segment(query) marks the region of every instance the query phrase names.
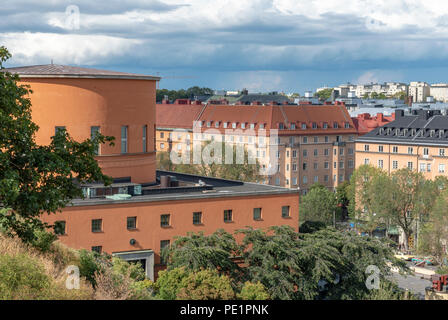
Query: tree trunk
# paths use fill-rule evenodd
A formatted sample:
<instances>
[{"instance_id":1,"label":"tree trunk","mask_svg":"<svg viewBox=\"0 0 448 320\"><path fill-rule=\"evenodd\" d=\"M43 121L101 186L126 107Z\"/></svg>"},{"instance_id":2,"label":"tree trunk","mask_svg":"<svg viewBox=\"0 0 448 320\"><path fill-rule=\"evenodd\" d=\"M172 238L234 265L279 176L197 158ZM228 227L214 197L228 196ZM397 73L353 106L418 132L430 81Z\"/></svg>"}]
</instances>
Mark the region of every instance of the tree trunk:
<instances>
[{"instance_id":1,"label":"tree trunk","mask_svg":"<svg viewBox=\"0 0 448 320\"><path fill-rule=\"evenodd\" d=\"M404 231L404 235L405 235L403 243L404 247L404 249L406 252L407 253L409 249L409 245L408 240L409 240L410 232L408 231L409 232Z\"/></svg>"}]
</instances>

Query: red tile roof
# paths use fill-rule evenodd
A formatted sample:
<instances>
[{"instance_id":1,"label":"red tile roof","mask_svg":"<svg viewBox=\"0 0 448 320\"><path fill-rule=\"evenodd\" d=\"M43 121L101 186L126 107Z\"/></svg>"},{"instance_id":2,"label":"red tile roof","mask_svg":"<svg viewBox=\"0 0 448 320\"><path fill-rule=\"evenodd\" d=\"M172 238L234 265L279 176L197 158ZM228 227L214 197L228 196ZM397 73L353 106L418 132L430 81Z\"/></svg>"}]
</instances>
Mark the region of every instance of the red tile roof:
<instances>
[{"instance_id":1,"label":"red tile roof","mask_svg":"<svg viewBox=\"0 0 448 320\"><path fill-rule=\"evenodd\" d=\"M363 135L371 131L376 128L384 125L390 122L395 120L395 113L390 116L385 116L381 113L379 113L375 116L372 116L368 113L364 113L362 114L358 114L358 116L352 118L353 122L355 126L358 131L359 135Z\"/></svg>"}]
</instances>

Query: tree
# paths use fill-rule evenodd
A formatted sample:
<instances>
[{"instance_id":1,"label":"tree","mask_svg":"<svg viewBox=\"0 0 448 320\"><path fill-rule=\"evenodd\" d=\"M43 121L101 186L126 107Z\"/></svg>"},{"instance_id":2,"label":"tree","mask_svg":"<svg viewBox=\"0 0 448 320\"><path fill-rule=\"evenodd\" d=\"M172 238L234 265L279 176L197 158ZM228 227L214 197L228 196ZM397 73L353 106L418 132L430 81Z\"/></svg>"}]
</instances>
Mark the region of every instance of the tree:
<instances>
[{"instance_id":1,"label":"tree","mask_svg":"<svg viewBox=\"0 0 448 320\"><path fill-rule=\"evenodd\" d=\"M411 170L407 168L403 168L392 173L391 176L383 176L374 178L372 185L372 206L374 211L384 220L391 224L399 226L405 235L404 240L404 246L405 250L409 250L408 240L413 232L414 224L422 213L427 211L428 202L424 201L425 197L425 179L422 173Z\"/></svg>"},{"instance_id":2,"label":"tree","mask_svg":"<svg viewBox=\"0 0 448 320\"><path fill-rule=\"evenodd\" d=\"M84 197L79 184L97 181L111 182L110 178L102 174L97 162L94 158L97 145L101 143L112 142L113 137L105 137L99 134L92 140L88 139L83 142L75 142L65 130L60 130L51 140L51 144L44 146L37 145L35 141L35 135L39 128L31 119L31 102L28 96L32 92L28 85L18 85L19 77L7 72L0 72L0 121L2 125L0 131L0 201L3 207L10 209L1 213L0 218L0 223L9 235L16 235L27 242L32 242L36 237L35 230L43 230L49 226L41 221L40 217L44 213L55 213L63 208L75 198ZM0 68L3 69L3 63L12 56L5 47L0 47Z\"/></svg>"},{"instance_id":3,"label":"tree","mask_svg":"<svg viewBox=\"0 0 448 320\"><path fill-rule=\"evenodd\" d=\"M318 221L323 222L327 224L331 224L333 219L333 214L336 209L336 198L335 194L326 187L322 185L318 184L314 184L306 195L301 198L299 213L300 213L300 221Z\"/></svg>"},{"instance_id":4,"label":"tree","mask_svg":"<svg viewBox=\"0 0 448 320\"><path fill-rule=\"evenodd\" d=\"M183 279L188 276L188 272L185 267L177 267L169 270L164 270L159 272L157 281L156 281L154 286L157 293L156 294L157 297L164 300L175 300L179 291L181 288Z\"/></svg>"},{"instance_id":5,"label":"tree","mask_svg":"<svg viewBox=\"0 0 448 320\"><path fill-rule=\"evenodd\" d=\"M317 92L315 92L314 96L319 98L320 101L325 101L329 99L330 98L333 91L333 88L326 88L328 89L323 89Z\"/></svg>"},{"instance_id":6,"label":"tree","mask_svg":"<svg viewBox=\"0 0 448 320\"><path fill-rule=\"evenodd\" d=\"M387 179L387 174L380 169L369 165L362 165L353 172L347 191L349 202L348 210L350 216L355 222L357 230L371 234L383 221L379 215L375 212L374 203L374 193L377 192L374 188L374 181L377 182Z\"/></svg>"},{"instance_id":7,"label":"tree","mask_svg":"<svg viewBox=\"0 0 448 320\"><path fill-rule=\"evenodd\" d=\"M266 288L264 286L261 282L253 283L252 283L248 281L246 282L245 282L243 287L241 291L237 296L239 299L246 300L267 300L269 299L269 295Z\"/></svg>"},{"instance_id":8,"label":"tree","mask_svg":"<svg viewBox=\"0 0 448 320\"><path fill-rule=\"evenodd\" d=\"M349 194L350 182L347 180L340 184L336 187L336 201L338 205L338 208L340 212L340 216L344 219L349 216L348 215L348 210L350 203L350 198Z\"/></svg>"},{"instance_id":9,"label":"tree","mask_svg":"<svg viewBox=\"0 0 448 320\"><path fill-rule=\"evenodd\" d=\"M230 300L235 298L235 294L232 288L230 278L225 275L220 275L216 270L210 269L204 269L196 272L190 272L187 277L183 278L181 281L181 286L176 296L177 300Z\"/></svg>"},{"instance_id":10,"label":"tree","mask_svg":"<svg viewBox=\"0 0 448 320\"><path fill-rule=\"evenodd\" d=\"M167 96L169 100L173 101L177 99L194 99L195 96L213 95L214 91L212 89L204 87L205 88L201 88L197 86L193 86L195 87L191 87L186 90L185 89L175 90L161 89L157 89L156 94L156 102L160 102L165 98L163 97Z\"/></svg>"}]
</instances>

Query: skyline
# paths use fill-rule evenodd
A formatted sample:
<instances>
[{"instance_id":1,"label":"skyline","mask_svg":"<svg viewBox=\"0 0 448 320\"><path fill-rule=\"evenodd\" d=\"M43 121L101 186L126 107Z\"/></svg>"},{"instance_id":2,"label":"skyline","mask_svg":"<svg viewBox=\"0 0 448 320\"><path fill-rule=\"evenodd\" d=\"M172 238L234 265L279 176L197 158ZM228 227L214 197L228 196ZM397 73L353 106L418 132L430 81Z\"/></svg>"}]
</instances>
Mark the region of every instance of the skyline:
<instances>
[{"instance_id":1,"label":"skyline","mask_svg":"<svg viewBox=\"0 0 448 320\"><path fill-rule=\"evenodd\" d=\"M54 63L163 76L159 88L175 89L186 88L196 85L216 89L236 90L246 88L253 92L264 91L302 92L325 86L336 86L347 82L360 83L394 81L399 82L424 81L430 83L448 82L448 46L445 42L448 26L444 20L448 15L448 4L435 1L304 1L282 0L227 1L181 0L147 1L139 0L111 1L106 4L93 4L85 0L71 1L58 0L39 4L24 0L5 0L0 13L0 44L6 46L14 55L5 67ZM79 9L79 25L68 25L66 10L69 4Z\"/></svg>"}]
</instances>

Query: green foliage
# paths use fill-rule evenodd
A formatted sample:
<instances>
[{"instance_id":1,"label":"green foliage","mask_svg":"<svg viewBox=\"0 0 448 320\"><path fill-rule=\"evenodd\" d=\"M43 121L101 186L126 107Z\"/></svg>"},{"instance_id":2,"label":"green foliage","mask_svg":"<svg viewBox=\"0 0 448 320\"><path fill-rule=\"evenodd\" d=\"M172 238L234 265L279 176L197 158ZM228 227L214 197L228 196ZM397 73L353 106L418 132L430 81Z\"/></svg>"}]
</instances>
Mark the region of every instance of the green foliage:
<instances>
[{"instance_id":1,"label":"green foliage","mask_svg":"<svg viewBox=\"0 0 448 320\"><path fill-rule=\"evenodd\" d=\"M392 282L387 280L380 281L380 289L373 289L362 298L365 300L419 300L416 296L408 291L404 291L398 287L398 285Z\"/></svg>"},{"instance_id":2,"label":"green foliage","mask_svg":"<svg viewBox=\"0 0 448 320\"><path fill-rule=\"evenodd\" d=\"M173 101L177 99L192 99L196 96L209 95L213 95L214 93L212 89L208 88L201 88L197 86L193 86L195 87L191 87L186 90L185 89L175 90L161 89L157 89L156 96L156 100L157 102L161 102L164 98L166 95L170 101Z\"/></svg>"},{"instance_id":3,"label":"green foliage","mask_svg":"<svg viewBox=\"0 0 448 320\"><path fill-rule=\"evenodd\" d=\"M329 88L318 91L314 95L314 96L319 98L320 101L325 101L329 99L330 98L333 91L333 88Z\"/></svg>"},{"instance_id":4,"label":"green foliage","mask_svg":"<svg viewBox=\"0 0 448 320\"><path fill-rule=\"evenodd\" d=\"M324 222L318 221L304 221L299 227L299 232L302 233L312 233L326 228L327 226Z\"/></svg>"},{"instance_id":5,"label":"green foliage","mask_svg":"<svg viewBox=\"0 0 448 320\"><path fill-rule=\"evenodd\" d=\"M317 221L322 222L327 224L331 224L333 220L333 212L336 210L337 206L335 194L329 190L324 185L316 184L311 187L309 191L306 195L301 197L299 213L300 213L299 221Z\"/></svg>"},{"instance_id":6,"label":"green foliage","mask_svg":"<svg viewBox=\"0 0 448 320\"><path fill-rule=\"evenodd\" d=\"M42 230L36 230L34 239L32 243L33 246L42 252L46 252L50 251L51 248L53 243L57 240L57 236L53 233Z\"/></svg>"},{"instance_id":7,"label":"green foliage","mask_svg":"<svg viewBox=\"0 0 448 320\"><path fill-rule=\"evenodd\" d=\"M5 255L0 255L0 300L17 300L28 299L32 300L36 299L47 299L51 289L51 279L45 272L44 267L34 259L24 254L20 254L15 256Z\"/></svg>"},{"instance_id":8,"label":"green foliage","mask_svg":"<svg viewBox=\"0 0 448 320\"><path fill-rule=\"evenodd\" d=\"M35 230L43 230L48 226L41 221L40 217L44 212L51 213L57 212L75 198L83 196L78 183L98 181L110 182L110 178L103 175L94 157L96 146L101 143L112 142L113 137L105 137L99 134L93 140L89 139L83 142L77 142L72 139L65 130L60 130L52 139L50 145L40 146L36 144L35 137L38 127L31 119L31 103L29 97L31 91L27 85L18 85L19 76L4 72L0 72L0 121L1 125L0 140L0 201L4 207L12 209L0 213L0 223L10 236L17 235L24 241L30 243L36 238ZM0 62L4 62L11 56L5 48L0 47Z\"/></svg>"},{"instance_id":9,"label":"green foliage","mask_svg":"<svg viewBox=\"0 0 448 320\"><path fill-rule=\"evenodd\" d=\"M245 282L243 287L241 291L237 296L239 299L246 300L267 300L269 299L269 295L266 289L262 283L261 282L253 283L252 283L248 281L246 282Z\"/></svg>"},{"instance_id":10,"label":"green foliage","mask_svg":"<svg viewBox=\"0 0 448 320\"><path fill-rule=\"evenodd\" d=\"M79 250L79 264L80 276L85 277L92 285L95 289L96 283L95 278L95 274L100 273L104 270L105 267L110 266L107 262L107 258L103 255L83 249Z\"/></svg>"},{"instance_id":11,"label":"green foliage","mask_svg":"<svg viewBox=\"0 0 448 320\"><path fill-rule=\"evenodd\" d=\"M164 300L175 300L179 291L182 286L183 279L187 277L188 273L185 267L176 267L169 270L159 271L158 278L154 286L157 293L157 297Z\"/></svg>"},{"instance_id":12,"label":"green foliage","mask_svg":"<svg viewBox=\"0 0 448 320\"><path fill-rule=\"evenodd\" d=\"M176 298L179 300L229 300L235 298L235 294L232 288L230 278L225 275L220 275L217 270L208 269L204 269L196 272L190 272L187 277L183 278L181 282L181 287L178 292Z\"/></svg>"},{"instance_id":13,"label":"green foliage","mask_svg":"<svg viewBox=\"0 0 448 320\"><path fill-rule=\"evenodd\" d=\"M218 269L223 272L229 272L232 274L238 274L240 269L236 263L231 259L238 250L238 246L233 236L225 231L221 229L208 236L204 236L203 233L190 233L186 236L182 236L176 237L174 242L167 251L168 268L171 269L179 267L184 267L188 270L213 269Z\"/></svg>"},{"instance_id":14,"label":"green foliage","mask_svg":"<svg viewBox=\"0 0 448 320\"><path fill-rule=\"evenodd\" d=\"M144 281L146 278L145 272L139 263L135 263L129 262L117 257L113 257L112 260L112 270L116 273L121 274L125 274L129 273L130 277L135 281Z\"/></svg>"}]
</instances>

